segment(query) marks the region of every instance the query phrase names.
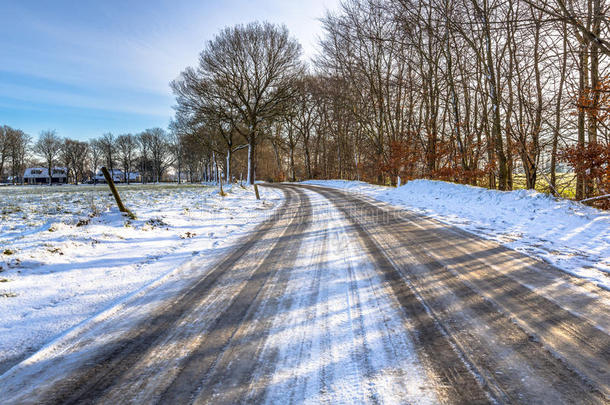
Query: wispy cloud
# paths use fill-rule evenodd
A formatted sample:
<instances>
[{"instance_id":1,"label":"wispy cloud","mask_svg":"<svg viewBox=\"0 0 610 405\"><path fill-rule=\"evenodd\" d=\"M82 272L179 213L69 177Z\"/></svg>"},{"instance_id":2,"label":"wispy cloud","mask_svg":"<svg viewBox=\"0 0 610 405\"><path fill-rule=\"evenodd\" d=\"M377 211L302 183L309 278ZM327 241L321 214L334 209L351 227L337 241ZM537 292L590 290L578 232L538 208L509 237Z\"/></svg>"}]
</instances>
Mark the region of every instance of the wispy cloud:
<instances>
[{"instance_id":1,"label":"wispy cloud","mask_svg":"<svg viewBox=\"0 0 610 405\"><path fill-rule=\"evenodd\" d=\"M166 0L132 1L75 2L64 0L49 1L3 2L0 6L3 22L0 26L0 48L3 54L0 66L0 106L18 100L22 106L26 103L76 107L83 109L170 117L173 113L171 107L173 100L168 84L187 66L196 63L197 56L206 42L222 27L257 20L266 20L276 23L284 23L301 42L307 57L314 53L316 38L320 33L320 26L316 19L322 16L326 8L335 9L339 0L319 0L307 2L272 0L248 1L243 0L174 2ZM18 127L20 122L0 110L0 119ZM57 118L57 126L61 128L62 120L70 119L63 116ZM16 77L28 79L15 81Z\"/></svg>"},{"instance_id":2,"label":"wispy cloud","mask_svg":"<svg viewBox=\"0 0 610 405\"><path fill-rule=\"evenodd\" d=\"M149 105L143 105L137 102L146 97L139 94L130 93L116 94L111 98L107 93L99 96L64 91L48 90L33 87L0 83L0 98L11 100L27 101L36 100L37 103L51 105L73 107L84 109L89 109L146 115L164 117L168 116L166 108L160 103L172 103L168 95L164 95L164 97L155 97L157 102L149 103Z\"/></svg>"}]
</instances>

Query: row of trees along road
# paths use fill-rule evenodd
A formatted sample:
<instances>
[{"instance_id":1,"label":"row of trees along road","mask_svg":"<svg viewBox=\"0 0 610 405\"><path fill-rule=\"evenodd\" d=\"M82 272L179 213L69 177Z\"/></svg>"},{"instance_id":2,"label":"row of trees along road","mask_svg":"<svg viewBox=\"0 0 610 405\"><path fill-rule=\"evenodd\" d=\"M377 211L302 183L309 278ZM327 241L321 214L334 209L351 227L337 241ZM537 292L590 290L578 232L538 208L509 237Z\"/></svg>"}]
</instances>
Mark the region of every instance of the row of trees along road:
<instances>
[{"instance_id":1,"label":"row of trees along road","mask_svg":"<svg viewBox=\"0 0 610 405\"><path fill-rule=\"evenodd\" d=\"M300 45L284 27L261 22L222 29L201 51L196 67L187 67L171 85L176 97L176 114L167 131L157 128L135 135L104 135L88 142L60 139L52 131L43 133L32 149L30 136L6 126L0 132L0 176L21 173L32 152L49 167L55 161L69 168L72 181L79 181L102 165L142 173L145 181L160 181L173 168L179 178L191 181L211 181L224 173L228 182L246 171L249 184L257 177L267 180L296 180L310 178L360 179L394 186L399 179L432 178L508 190L519 187L544 189L554 194L583 199L610 193L610 100L608 0L343 0L338 12L329 12L321 19L324 30L317 54L308 66L302 58ZM608 204L602 198L594 204Z\"/></svg>"},{"instance_id":2,"label":"row of trees along road","mask_svg":"<svg viewBox=\"0 0 610 405\"><path fill-rule=\"evenodd\" d=\"M383 184L396 184L398 178L435 178L508 190L518 186L544 188L554 194L573 195L579 199L610 192L610 175L608 45L608 2L604 0L457 0L395 1L377 0L343 0L339 12L328 13L322 20L325 33L320 42L319 53L308 68L301 62L299 46L285 28L261 22L224 29L204 47L196 67L188 68L171 84L176 96L176 115L172 127L177 135L201 146L201 150L230 176L233 154L241 148L248 148L248 180L254 182L254 173L267 179L339 178L367 180ZM557 173L561 165L575 174L574 178Z\"/></svg>"}]
</instances>

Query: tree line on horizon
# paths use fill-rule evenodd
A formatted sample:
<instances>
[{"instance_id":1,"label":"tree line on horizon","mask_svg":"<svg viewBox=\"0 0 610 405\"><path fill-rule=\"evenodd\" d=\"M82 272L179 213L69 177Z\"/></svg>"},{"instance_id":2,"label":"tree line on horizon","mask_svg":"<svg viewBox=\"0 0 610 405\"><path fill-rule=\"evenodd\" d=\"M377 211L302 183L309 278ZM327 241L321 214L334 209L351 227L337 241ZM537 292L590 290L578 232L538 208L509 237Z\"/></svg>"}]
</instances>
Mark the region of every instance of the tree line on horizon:
<instances>
[{"instance_id":1,"label":"tree line on horizon","mask_svg":"<svg viewBox=\"0 0 610 405\"><path fill-rule=\"evenodd\" d=\"M342 0L339 11L329 12L321 19L324 30L316 57L307 63L302 60L300 45L283 26L260 22L224 28L205 45L195 66L186 68L170 85L176 97L175 115L166 133L172 146L170 167L195 182L222 172L227 182L244 176L250 184L257 179L273 181L334 178L367 181L388 185L415 178L438 179L511 191L522 180L526 189L542 189L555 195L568 195L580 200L610 193L610 144L609 5L607 0L396 0ZM569 183L562 182L560 171L562 165L574 174Z\"/></svg>"},{"instance_id":2,"label":"tree line on horizon","mask_svg":"<svg viewBox=\"0 0 610 405\"><path fill-rule=\"evenodd\" d=\"M123 174L137 172L142 182L158 182L166 180L170 167L180 169L177 163L179 150L178 141L171 133L161 128L152 128L137 134L121 134L116 136L111 133L106 133L99 137L85 141L61 137L53 130L43 130L35 143L29 135L5 125L0 128L0 180L5 179L14 184L24 184L23 174L27 167L38 166L48 169L49 174L54 167L66 168L68 181L77 185L93 178L101 167L105 165L110 171L121 170ZM208 176L197 181L209 181L212 175L210 170ZM125 175L125 182L130 183L129 175ZM182 177L180 180L195 180ZM183 174L177 173L178 178Z\"/></svg>"}]
</instances>

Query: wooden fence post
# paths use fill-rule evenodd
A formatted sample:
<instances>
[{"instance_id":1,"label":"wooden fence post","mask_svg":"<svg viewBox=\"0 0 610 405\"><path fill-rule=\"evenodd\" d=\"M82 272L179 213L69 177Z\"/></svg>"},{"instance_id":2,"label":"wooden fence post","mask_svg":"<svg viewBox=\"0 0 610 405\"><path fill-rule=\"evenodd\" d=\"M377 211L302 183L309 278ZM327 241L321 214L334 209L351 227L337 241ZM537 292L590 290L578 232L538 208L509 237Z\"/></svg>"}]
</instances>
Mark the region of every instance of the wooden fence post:
<instances>
[{"instance_id":1,"label":"wooden fence post","mask_svg":"<svg viewBox=\"0 0 610 405\"><path fill-rule=\"evenodd\" d=\"M223 190L222 176L219 176L219 182L220 192L220 196L222 197L226 196L226 194Z\"/></svg>"},{"instance_id":2,"label":"wooden fence post","mask_svg":"<svg viewBox=\"0 0 610 405\"><path fill-rule=\"evenodd\" d=\"M254 189L257 201L258 200L260 200L260 197L258 187L256 183L254 183Z\"/></svg>"},{"instance_id":3,"label":"wooden fence post","mask_svg":"<svg viewBox=\"0 0 610 405\"><path fill-rule=\"evenodd\" d=\"M122 201L111 176L106 167L101 167L101 170L112 193L115 199L120 212L128 213L131 217L133 214L123 205Z\"/></svg>"}]
</instances>

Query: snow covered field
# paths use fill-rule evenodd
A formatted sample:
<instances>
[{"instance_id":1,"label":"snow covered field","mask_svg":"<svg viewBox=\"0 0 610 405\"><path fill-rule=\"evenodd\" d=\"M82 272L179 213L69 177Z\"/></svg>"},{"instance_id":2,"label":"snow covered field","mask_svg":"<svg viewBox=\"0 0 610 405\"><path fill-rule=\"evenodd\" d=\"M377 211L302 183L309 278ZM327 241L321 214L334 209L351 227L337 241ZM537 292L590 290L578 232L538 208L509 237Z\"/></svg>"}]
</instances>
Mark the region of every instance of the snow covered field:
<instances>
[{"instance_id":1,"label":"snow covered field","mask_svg":"<svg viewBox=\"0 0 610 405\"><path fill-rule=\"evenodd\" d=\"M137 216L134 221L118 213L107 185L92 186L44 186L4 187L0 188L0 374L15 360L35 351L52 338L120 301L124 297L165 276L185 263L208 260L223 252L223 246L240 237L271 214L281 197L281 192L261 187L262 201L257 201L252 190L237 186L224 188L228 195L222 198L215 187L195 185L132 185L119 187L124 203Z\"/></svg>"},{"instance_id":2,"label":"snow covered field","mask_svg":"<svg viewBox=\"0 0 610 405\"><path fill-rule=\"evenodd\" d=\"M305 183L341 189L369 197L428 216L449 224L454 225L486 238L494 240L518 251L541 258L571 274L588 279L610 291L610 213L591 208L568 200L558 199L534 191L524 190L505 192L438 181L424 180L413 180L398 188L371 185L363 182L333 180L329 181L309 181Z\"/></svg>"}]
</instances>

